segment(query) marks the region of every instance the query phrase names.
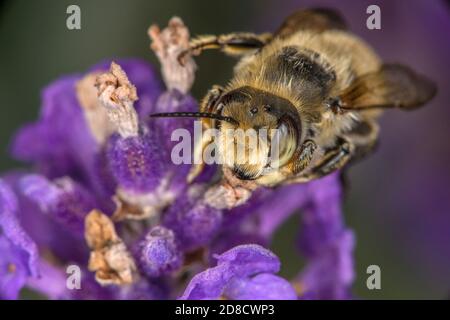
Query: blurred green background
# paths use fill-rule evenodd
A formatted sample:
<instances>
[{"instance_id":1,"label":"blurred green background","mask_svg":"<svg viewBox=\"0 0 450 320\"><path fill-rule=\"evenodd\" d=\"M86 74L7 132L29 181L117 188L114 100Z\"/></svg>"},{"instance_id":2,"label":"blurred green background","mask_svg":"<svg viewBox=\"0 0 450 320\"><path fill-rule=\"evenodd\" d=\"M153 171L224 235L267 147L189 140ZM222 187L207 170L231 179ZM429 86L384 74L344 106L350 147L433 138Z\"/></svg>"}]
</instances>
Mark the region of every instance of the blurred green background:
<instances>
[{"instance_id":1,"label":"blurred green background","mask_svg":"<svg viewBox=\"0 0 450 320\"><path fill-rule=\"evenodd\" d=\"M110 0L82 1L48 0L32 1L17 0L2 2L0 16L0 38L2 45L0 52L0 99L1 103L0 130L0 172L19 166L7 155L8 143L13 133L21 124L36 119L39 109L41 88L63 74L82 72L100 60L123 57L141 57L157 63L150 49L146 30L152 22L164 26L172 15L179 15L190 28L192 34L218 34L233 31L252 31L257 32L273 30L289 12L296 8L311 6L339 6L350 21L350 26L365 38L387 59L406 62L447 85L448 64L439 66L438 50L445 45L443 54L448 53L448 28L441 39L424 26L427 21L418 19L416 14L437 15L423 19L448 26L448 8L444 2L436 1L430 7L431 13L423 9L418 1L378 1L382 9L382 30L370 31L365 28L366 10L371 1L278 1L274 0L234 1L181 0L151 1L138 0L126 1ZM420 159L420 168L427 168L427 161L446 166L449 153L448 142L448 112L437 106L431 110L419 111L415 114L404 115L395 111L385 119L380 151L351 170L351 186L346 203L346 220L357 236L356 258L357 276L354 288L355 295L364 299L395 298L428 298L442 299L447 297L450 287L450 264L448 253L432 242L427 245L428 234L433 227L421 230L422 224L413 213L408 212L411 204L408 197L420 189L421 180L404 180L416 174L407 170L406 162ZM223 84L230 78L234 60L216 52L208 52L197 59L199 69L192 95L199 99L211 84ZM298 222L295 217L285 223L275 238L273 246L283 261L282 275L293 277L302 265L301 259L296 257L294 246ZM366 267L372 264L380 265L382 273L382 289L371 291L366 288ZM66 25L66 7L75 3L81 7L81 30L67 30ZM428 124L432 129L421 143L426 145L426 151L417 148L410 133ZM437 221L449 222L447 207L439 211ZM419 186L406 196L405 181ZM448 238L435 240L444 248L449 248ZM419 32L401 26L409 23L420 26ZM438 101L448 101L446 92ZM422 212L429 219L434 219L432 214ZM433 194L434 185L430 184L427 188ZM449 170L444 171L440 173L446 178ZM433 41L435 47L428 45L426 41ZM401 149L394 143L402 143Z\"/></svg>"}]
</instances>

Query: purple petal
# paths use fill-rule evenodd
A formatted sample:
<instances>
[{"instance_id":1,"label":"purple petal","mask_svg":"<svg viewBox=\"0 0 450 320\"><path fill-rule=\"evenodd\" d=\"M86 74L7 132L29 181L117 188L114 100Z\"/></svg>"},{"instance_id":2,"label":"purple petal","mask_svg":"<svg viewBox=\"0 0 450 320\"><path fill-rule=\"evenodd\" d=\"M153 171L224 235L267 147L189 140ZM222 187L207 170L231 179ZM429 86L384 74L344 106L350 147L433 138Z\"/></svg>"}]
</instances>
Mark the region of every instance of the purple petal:
<instances>
[{"instance_id":1,"label":"purple petal","mask_svg":"<svg viewBox=\"0 0 450 320\"><path fill-rule=\"evenodd\" d=\"M0 300L5 299L17 299L20 291L25 284L26 280L29 275L28 267L23 258L23 250L14 245L4 236L0 234Z\"/></svg>"},{"instance_id":2,"label":"purple petal","mask_svg":"<svg viewBox=\"0 0 450 320\"><path fill-rule=\"evenodd\" d=\"M68 262L87 263L87 259L89 255L86 246L80 244L80 237L69 232L65 228L61 228L61 224L51 216L41 210L38 205L22 192L19 180L28 175L20 172L13 172L2 177L14 191L18 198L19 208L17 217L26 232L40 248L51 251L61 262Z\"/></svg>"},{"instance_id":3,"label":"purple petal","mask_svg":"<svg viewBox=\"0 0 450 320\"><path fill-rule=\"evenodd\" d=\"M239 269L240 270L236 270L237 274L241 276L255 274L261 272L268 272L277 273L280 268L280 261L271 251L255 244L249 244L245 245L241 245L227 251L215 257L218 261L218 265L223 264L227 264L231 267ZM241 269L242 268L247 268L247 270Z\"/></svg>"},{"instance_id":4,"label":"purple petal","mask_svg":"<svg viewBox=\"0 0 450 320\"><path fill-rule=\"evenodd\" d=\"M82 77L78 75L73 75L57 80L43 90L41 112L39 120L20 129L13 140L11 147L11 153L17 159L37 165L39 172L50 178L54 178L68 175L84 184L89 186L97 193L99 197L103 197L102 208L111 210L112 203L110 199L112 193L111 189L116 190L106 163L99 164L102 152L91 134L85 119L84 113L77 98L75 85ZM146 62L134 59L118 60L132 81L137 87L140 98L136 105L139 112L146 115L153 109L157 99L161 92L162 85L154 69ZM109 67L110 62L99 64L91 69L97 71L101 70L106 71Z\"/></svg>"},{"instance_id":5,"label":"purple petal","mask_svg":"<svg viewBox=\"0 0 450 320\"><path fill-rule=\"evenodd\" d=\"M170 230L161 226L156 226L150 230L143 240L139 241L137 252L138 262L141 270L149 277L158 277L162 275L168 274L178 269L182 263L182 254L176 242L174 233Z\"/></svg>"},{"instance_id":6,"label":"purple petal","mask_svg":"<svg viewBox=\"0 0 450 320\"><path fill-rule=\"evenodd\" d=\"M334 174L308 183L308 189L309 203L303 215L303 222L304 230L302 230L301 248L306 255L314 255L329 244L333 242L336 236L340 234L344 227L342 211L342 202L341 185L338 174Z\"/></svg>"},{"instance_id":7,"label":"purple petal","mask_svg":"<svg viewBox=\"0 0 450 320\"><path fill-rule=\"evenodd\" d=\"M27 287L28 287L44 295L50 299L67 299L70 295L66 285L67 275L62 269L56 267L41 259L39 263L40 274L39 277L33 278L29 278L27 281Z\"/></svg>"},{"instance_id":8,"label":"purple petal","mask_svg":"<svg viewBox=\"0 0 450 320\"><path fill-rule=\"evenodd\" d=\"M354 278L353 252L354 242L354 237L352 232L346 231L336 238L333 244L323 252L310 260L301 274L301 284L304 289L304 294L311 299L351 299L350 288Z\"/></svg>"},{"instance_id":9,"label":"purple petal","mask_svg":"<svg viewBox=\"0 0 450 320\"><path fill-rule=\"evenodd\" d=\"M37 265L39 257L38 250L36 244L29 236L22 227L16 215L17 214L18 206L17 199L10 187L2 180L0 178L0 223L1 229L5 237L15 246L17 250L21 250L27 257L27 263L28 271L31 275L36 276L38 275L38 269Z\"/></svg>"},{"instance_id":10,"label":"purple petal","mask_svg":"<svg viewBox=\"0 0 450 320\"><path fill-rule=\"evenodd\" d=\"M216 261L214 257L236 246L246 244L256 244L265 247L268 245L268 242L262 237L259 234L247 232L240 230L230 228L224 232L219 234L209 248L209 260L212 262Z\"/></svg>"},{"instance_id":11,"label":"purple petal","mask_svg":"<svg viewBox=\"0 0 450 320\"><path fill-rule=\"evenodd\" d=\"M250 244L238 246L216 257L218 261L216 267L210 268L196 275L190 282L180 299L185 300L194 299L192 300L205 299L217 299L221 296L223 291L232 278L243 278L262 273L275 273L279 271L280 265L279 259L270 251L258 245Z\"/></svg>"},{"instance_id":12,"label":"purple petal","mask_svg":"<svg viewBox=\"0 0 450 320\"><path fill-rule=\"evenodd\" d=\"M303 212L303 228L301 232L300 247L308 262L300 278L301 285L304 286L305 294L316 299L345 299L350 297L350 289L354 278L353 255L352 257L354 242L353 234L344 227L342 209L341 185L338 173L308 183L310 202Z\"/></svg>"},{"instance_id":13,"label":"purple petal","mask_svg":"<svg viewBox=\"0 0 450 320\"><path fill-rule=\"evenodd\" d=\"M90 157L96 150L97 146L86 125L84 117L75 93L75 85L80 76L69 76L57 80L42 91L42 105L40 118L37 122L30 124L19 130L13 141L11 152L16 159L37 164L41 172L50 177L58 177L64 175L80 176L80 170L88 162Z\"/></svg>"},{"instance_id":14,"label":"purple petal","mask_svg":"<svg viewBox=\"0 0 450 320\"><path fill-rule=\"evenodd\" d=\"M20 187L24 195L39 206L42 211L55 219L75 235L83 236L84 232L84 221L85 217L90 211L96 207L95 202L88 190L84 189L83 187L67 177L58 179L52 182L48 180L44 177L39 175L26 175L20 181Z\"/></svg>"},{"instance_id":15,"label":"purple petal","mask_svg":"<svg viewBox=\"0 0 450 320\"><path fill-rule=\"evenodd\" d=\"M102 156L102 152L91 134L76 95L75 85L81 76L69 76L57 80L44 89L42 95L42 104L40 118L36 122L23 126L15 135L10 149L13 157L19 160L32 163L36 166L39 172L50 178L55 178L65 176L70 176L74 179L92 187L95 192L107 199L102 202L103 208L112 203L110 199L112 193L105 184L109 184L106 164L102 164L103 171L97 170L99 160Z\"/></svg>"},{"instance_id":16,"label":"purple petal","mask_svg":"<svg viewBox=\"0 0 450 320\"><path fill-rule=\"evenodd\" d=\"M250 278L236 278L232 279L225 289L223 294L226 298L234 300L297 300L297 295L294 289L290 283L284 279L276 275L269 273L262 273Z\"/></svg>"}]
</instances>

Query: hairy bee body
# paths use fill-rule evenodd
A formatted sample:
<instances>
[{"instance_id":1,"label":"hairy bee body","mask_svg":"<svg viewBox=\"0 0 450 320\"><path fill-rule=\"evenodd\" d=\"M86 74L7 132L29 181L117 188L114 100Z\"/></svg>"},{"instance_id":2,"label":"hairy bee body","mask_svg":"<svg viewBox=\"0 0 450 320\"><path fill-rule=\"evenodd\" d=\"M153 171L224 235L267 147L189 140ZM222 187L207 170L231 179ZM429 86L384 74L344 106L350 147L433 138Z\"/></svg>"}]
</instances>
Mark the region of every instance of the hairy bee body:
<instances>
[{"instance_id":1,"label":"hairy bee body","mask_svg":"<svg viewBox=\"0 0 450 320\"><path fill-rule=\"evenodd\" d=\"M382 110L368 110L354 111L338 114L320 102L328 96L337 95L345 89L349 87L353 80L359 76L379 69L381 61L372 49L361 39L347 32L339 30L330 30L319 33L305 30L301 30L288 37L275 39L255 54L243 57L235 67L234 77L225 89L226 92L247 86L277 95L290 101L295 106L302 122L302 135L304 139L314 136L314 140L317 145L316 158L320 159L327 148L334 146L336 137L340 136L352 131L358 124L368 122L373 125L373 135L377 134L378 127L374 121L380 114ZM276 178L273 174L270 178L264 177L260 180L265 184L271 185L287 178L282 174L278 173ZM303 73L295 71L295 63L317 65L308 69ZM284 63L289 65L289 59L296 55L304 55L300 60L295 60L287 69L279 66ZM305 94L305 90L314 91L326 89L314 95ZM313 160L308 166L315 165ZM335 82L330 85L326 81Z\"/></svg>"},{"instance_id":2,"label":"hairy bee body","mask_svg":"<svg viewBox=\"0 0 450 320\"><path fill-rule=\"evenodd\" d=\"M362 40L346 30L345 23L338 13L327 9L309 9L296 12L287 18L274 34L237 33L228 35L200 37L192 41L188 53L198 54L205 49L217 48L240 59L234 69L234 76L225 87L214 86L202 100L199 116L205 128L216 128L221 130L219 149L225 167L241 180L253 180L257 185L274 186L283 183L304 182L321 177L342 168L351 161L362 157L369 153L376 144L379 130L377 119L385 108L396 108L411 110L428 102L437 93L434 83L404 66L396 64L384 64L370 47ZM228 129L253 129L259 132L263 129L277 131L267 142L261 140L262 150L246 149L254 161L241 163L230 157L237 145L235 141L230 142L223 138ZM271 160L271 145L276 137L280 151L276 163ZM201 154L205 146L211 142L206 138L196 146L195 153ZM202 164L194 167L189 177L191 181L201 170Z\"/></svg>"}]
</instances>

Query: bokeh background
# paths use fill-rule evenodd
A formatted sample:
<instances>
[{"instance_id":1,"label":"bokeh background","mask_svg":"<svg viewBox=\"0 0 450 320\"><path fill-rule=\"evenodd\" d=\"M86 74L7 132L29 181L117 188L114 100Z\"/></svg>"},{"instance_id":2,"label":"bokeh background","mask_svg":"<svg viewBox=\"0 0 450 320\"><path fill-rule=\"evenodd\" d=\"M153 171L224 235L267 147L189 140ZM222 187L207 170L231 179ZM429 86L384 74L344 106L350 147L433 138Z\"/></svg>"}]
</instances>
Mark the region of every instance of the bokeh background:
<instances>
[{"instance_id":1,"label":"bokeh background","mask_svg":"<svg viewBox=\"0 0 450 320\"><path fill-rule=\"evenodd\" d=\"M156 63L156 59L148 49L147 27L152 23L164 25L172 15L181 16L193 34L218 34L233 31L251 31L258 32L274 30L289 13L301 7L330 7L338 9L346 18L352 30L369 42L386 61L404 63L435 80L439 87L439 93L432 103L417 111L408 113L395 110L387 112L382 119L381 142L378 151L370 158L354 166L350 171L350 183L345 206L346 221L355 231L357 237L356 258L357 276L354 287L355 296L365 299L448 299L450 295L450 92L449 86L450 32L450 6L448 2L437 0L344 1L258 0L251 1L171 0L113 0L59 1L45 0L35 1L16 0L0 2L0 172L19 166L8 156L8 145L12 134L20 125L37 117L40 103L40 89L51 81L64 74L82 72L100 60L124 57L141 57ZM199 99L211 84L225 84L230 76L234 60L215 52L209 52L197 59L199 70L192 94ZM294 246L298 222L295 217L285 223L274 239L273 247L283 261L282 275L289 277L295 275L303 263L301 257L296 257ZM66 7L75 3L81 7L81 30L70 31L66 27ZM367 30L366 25L366 7L375 3L381 7L381 30ZM382 289L369 291L366 286L366 267L372 264L380 265Z\"/></svg>"}]
</instances>

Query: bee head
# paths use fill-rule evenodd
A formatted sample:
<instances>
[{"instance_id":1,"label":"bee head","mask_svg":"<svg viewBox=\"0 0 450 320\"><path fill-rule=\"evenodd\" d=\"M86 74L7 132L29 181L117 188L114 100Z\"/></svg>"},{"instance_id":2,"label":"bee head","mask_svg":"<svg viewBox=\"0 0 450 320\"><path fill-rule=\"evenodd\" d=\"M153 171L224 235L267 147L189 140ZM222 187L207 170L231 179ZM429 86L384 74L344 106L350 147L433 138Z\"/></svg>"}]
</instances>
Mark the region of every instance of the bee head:
<instances>
[{"instance_id":1,"label":"bee head","mask_svg":"<svg viewBox=\"0 0 450 320\"><path fill-rule=\"evenodd\" d=\"M239 179L246 180L253 180L285 165L292 157L299 144L301 133L301 122L295 107L288 100L258 89L247 87L243 87L226 93L219 101L218 109L222 117L233 118L236 122L222 122L219 127L220 131L219 148L223 163L230 168Z\"/></svg>"},{"instance_id":2,"label":"bee head","mask_svg":"<svg viewBox=\"0 0 450 320\"><path fill-rule=\"evenodd\" d=\"M265 91L246 86L225 93L211 106L215 113L197 112L181 112L153 114L152 117L195 117L212 119L216 129L219 129L218 146L217 150L222 164L232 170L238 179L245 180L253 180L278 169L288 163L293 156L300 143L302 127L299 115L294 105L289 101L283 98Z\"/></svg>"}]
</instances>

